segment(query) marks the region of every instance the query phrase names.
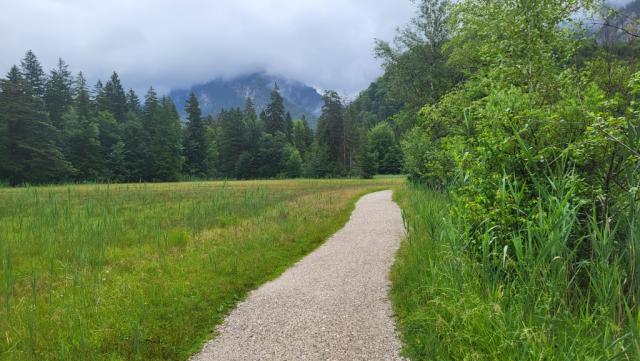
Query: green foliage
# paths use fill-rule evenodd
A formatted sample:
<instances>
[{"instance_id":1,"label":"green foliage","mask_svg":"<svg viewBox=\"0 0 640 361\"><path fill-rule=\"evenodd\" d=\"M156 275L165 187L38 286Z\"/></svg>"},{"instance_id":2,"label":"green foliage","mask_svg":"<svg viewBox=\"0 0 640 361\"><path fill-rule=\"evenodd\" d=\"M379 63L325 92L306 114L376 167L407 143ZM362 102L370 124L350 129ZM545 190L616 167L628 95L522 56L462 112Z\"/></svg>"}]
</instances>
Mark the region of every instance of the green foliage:
<instances>
[{"instance_id":1,"label":"green foliage","mask_svg":"<svg viewBox=\"0 0 640 361\"><path fill-rule=\"evenodd\" d=\"M109 80L104 86L103 91L103 95L97 105L98 111L109 111L119 123L124 122L126 114L128 110L127 102L127 98L119 78L116 72L114 72ZM135 99L131 100L135 102Z\"/></svg>"},{"instance_id":2,"label":"green foliage","mask_svg":"<svg viewBox=\"0 0 640 361\"><path fill-rule=\"evenodd\" d=\"M71 104L72 102L72 88L73 80L67 64L61 59L59 59L57 68L51 71L50 75L45 84L44 97L46 111L48 112L51 123L53 125L58 129L62 129L62 116Z\"/></svg>"},{"instance_id":3,"label":"green foliage","mask_svg":"<svg viewBox=\"0 0 640 361\"><path fill-rule=\"evenodd\" d=\"M402 154L395 134L389 123L381 123L369 130L368 137L368 146L373 162L373 168L375 173L382 174L399 174L402 168Z\"/></svg>"},{"instance_id":4,"label":"green foliage","mask_svg":"<svg viewBox=\"0 0 640 361\"><path fill-rule=\"evenodd\" d=\"M265 110L265 131L270 134L273 135L279 132L286 134L288 133L288 125L285 112L284 101L280 94L278 86L276 84L271 94L271 101Z\"/></svg>"},{"instance_id":5,"label":"green foliage","mask_svg":"<svg viewBox=\"0 0 640 361\"><path fill-rule=\"evenodd\" d=\"M450 210L446 214L422 213L415 226L430 230L412 237L425 245L413 250L423 255L404 255L403 284L397 291L400 295L412 288L426 289L408 302L396 299L414 335L407 336L408 350L417 358L458 358L475 353L475 358L538 359L635 359L638 355L637 311L639 295L637 286L637 215L638 155L637 78L638 65L627 58L618 58L605 47L582 51L589 42L575 15L593 10L592 1L513 1L491 2L468 0L452 4L450 24L451 38L444 44L450 65L465 74L466 80L433 103L427 103L418 114L416 125L402 141L406 168L412 179L452 194ZM432 258L424 248L437 242L440 254ZM464 309L470 319L464 323L452 316ZM429 290L448 288L452 289L441 296ZM424 309L423 304L438 305L433 312ZM442 216L449 219L448 224L436 223ZM415 212L423 212L416 203ZM429 285L418 284L418 278Z\"/></svg>"},{"instance_id":6,"label":"green foliage","mask_svg":"<svg viewBox=\"0 0 640 361\"><path fill-rule=\"evenodd\" d=\"M27 183L38 183L54 181L63 179L73 172L73 168L63 158L62 154L55 144L57 137L57 129L50 123L42 102L33 96L29 86L18 69L15 65L9 73L6 80L0 80L0 131L2 131L3 155L2 173L12 185Z\"/></svg>"},{"instance_id":7,"label":"green foliage","mask_svg":"<svg viewBox=\"0 0 640 361\"><path fill-rule=\"evenodd\" d=\"M186 133L184 143L185 164L184 165L186 171L185 173L195 177L204 177L210 174L208 157L209 153L209 147L205 125L195 93L191 93L185 109L187 113L187 118Z\"/></svg>"}]
</instances>

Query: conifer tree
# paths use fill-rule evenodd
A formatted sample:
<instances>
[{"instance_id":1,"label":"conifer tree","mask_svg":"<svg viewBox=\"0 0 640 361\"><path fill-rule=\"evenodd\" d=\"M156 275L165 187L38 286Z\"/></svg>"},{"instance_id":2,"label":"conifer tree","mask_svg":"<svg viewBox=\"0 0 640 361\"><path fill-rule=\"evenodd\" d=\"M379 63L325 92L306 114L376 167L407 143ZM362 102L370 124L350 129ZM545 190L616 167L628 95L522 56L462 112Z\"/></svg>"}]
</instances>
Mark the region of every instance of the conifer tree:
<instances>
[{"instance_id":1,"label":"conifer tree","mask_svg":"<svg viewBox=\"0 0 640 361\"><path fill-rule=\"evenodd\" d=\"M138 182L146 180L146 174L148 166L147 162L152 158L148 147L148 134L146 133L141 120L139 116L132 112L129 112L123 127L122 138L124 145L124 168L126 171L126 175L125 179L129 181Z\"/></svg>"},{"instance_id":2,"label":"conifer tree","mask_svg":"<svg viewBox=\"0 0 640 361\"><path fill-rule=\"evenodd\" d=\"M71 107L63 116L64 132L64 139L62 148L65 158L77 171L74 178L77 180L97 180L101 178L105 172L105 165L100 142L100 129L95 119L82 114L75 107Z\"/></svg>"},{"instance_id":3,"label":"conifer tree","mask_svg":"<svg viewBox=\"0 0 640 361\"><path fill-rule=\"evenodd\" d=\"M187 102L185 109L187 116L186 133L184 143L185 164L184 169L187 174L196 177L203 177L207 176L209 172L208 165L208 149L206 129L197 98L192 91Z\"/></svg>"},{"instance_id":4,"label":"conifer tree","mask_svg":"<svg viewBox=\"0 0 640 361\"><path fill-rule=\"evenodd\" d=\"M28 50L24 58L21 62L21 71L29 88L34 96L41 98L44 96L45 90L46 77L42 67L35 54L30 50Z\"/></svg>"},{"instance_id":5,"label":"conifer tree","mask_svg":"<svg viewBox=\"0 0 640 361\"><path fill-rule=\"evenodd\" d=\"M147 157L144 162L143 175L143 180L152 180L156 178L155 169L155 162L156 154L154 154L155 148L157 148L157 141L155 140L157 135L157 126L160 110L160 104L156 93L152 86L150 87L146 95L141 119L142 131L142 137L141 141L144 143L147 150Z\"/></svg>"},{"instance_id":6,"label":"conifer tree","mask_svg":"<svg viewBox=\"0 0 640 361\"><path fill-rule=\"evenodd\" d=\"M160 102L155 121L155 130L151 139L150 150L153 156L153 180L158 181L177 181L180 177L183 163L182 154L182 146L181 127L180 118L173 102L168 97L163 97Z\"/></svg>"},{"instance_id":7,"label":"conifer tree","mask_svg":"<svg viewBox=\"0 0 640 361\"><path fill-rule=\"evenodd\" d=\"M243 120L243 112L239 109L232 109L229 111L222 111L219 117L219 124L220 130L218 136L218 151L220 172L227 177L233 178L237 177L236 168L240 155L246 150L246 129Z\"/></svg>"},{"instance_id":8,"label":"conifer tree","mask_svg":"<svg viewBox=\"0 0 640 361\"><path fill-rule=\"evenodd\" d=\"M50 123L40 101L33 95L29 85L15 65L8 74L6 79L0 80L0 123L4 133L5 144L4 149L5 154L2 166L4 175L11 184L51 182L61 180L68 176L73 170L69 163L65 161L62 154L54 142L56 130Z\"/></svg>"},{"instance_id":9,"label":"conifer tree","mask_svg":"<svg viewBox=\"0 0 640 361\"><path fill-rule=\"evenodd\" d=\"M140 114L141 113L141 109L140 100L139 98L133 89L131 89L127 92L126 99L126 108L128 112L132 112L136 114Z\"/></svg>"},{"instance_id":10,"label":"conifer tree","mask_svg":"<svg viewBox=\"0 0 640 361\"><path fill-rule=\"evenodd\" d=\"M116 120L120 123L124 122L127 109L127 101L125 93L117 73L114 71L111 77L104 86L104 101L99 104L98 111L108 111L112 113Z\"/></svg>"},{"instance_id":11,"label":"conifer tree","mask_svg":"<svg viewBox=\"0 0 640 361\"><path fill-rule=\"evenodd\" d=\"M62 129L62 116L72 104L72 90L73 80L67 64L61 59L59 59L57 68L51 71L50 75L46 83L44 97L46 108L48 112L51 123L53 125L58 129Z\"/></svg>"},{"instance_id":12,"label":"conifer tree","mask_svg":"<svg viewBox=\"0 0 640 361\"><path fill-rule=\"evenodd\" d=\"M326 91L324 97L324 104L322 110L322 114L318 122L318 127L316 135L316 140L320 146L318 149L322 149L332 164L331 169L340 169L344 172L347 161L344 122L344 108L340 97L335 91Z\"/></svg>"},{"instance_id":13,"label":"conifer tree","mask_svg":"<svg viewBox=\"0 0 640 361\"><path fill-rule=\"evenodd\" d=\"M278 85L276 83L271 95L271 100L265 110L265 128L266 132L273 135L279 132L286 135L287 133L287 127L284 103L282 96L280 94Z\"/></svg>"},{"instance_id":14,"label":"conifer tree","mask_svg":"<svg viewBox=\"0 0 640 361\"><path fill-rule=\"evenodd\" d=\"M77 75L74 85L73 94L74 92L74 105L78 115L87 118L91 115L91 101L89 91L87 88L86 81L82 72Z\"/></svg>"}]
</instances>

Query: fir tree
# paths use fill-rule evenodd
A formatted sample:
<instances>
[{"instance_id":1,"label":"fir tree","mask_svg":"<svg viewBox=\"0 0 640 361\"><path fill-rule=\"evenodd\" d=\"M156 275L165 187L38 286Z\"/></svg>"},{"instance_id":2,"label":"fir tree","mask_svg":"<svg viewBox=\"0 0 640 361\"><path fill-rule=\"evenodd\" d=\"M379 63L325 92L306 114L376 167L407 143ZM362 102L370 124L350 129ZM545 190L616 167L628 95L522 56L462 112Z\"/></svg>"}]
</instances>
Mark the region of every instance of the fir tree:
<instances>
[{"instance_id":1,"label":"fir tree","mask_svg":"<svg viewBox=\"0 0 640 361\"><path fill-rule=\"evenodd\" d=\"M74 92L74 105L79 116L87 118L91 115L91 101L89 91L87 88L86 81L82 72L77 75L74 85L73 94Z\"/></svg>"},{"instance_id":2,"label":"fir tree","mask_svg":"<svg viewBox=\"0 0 640 361\"><path fill-rule=\"evenodd\" d=\"M150 150L153 155L153 180L158 181L175 181L179 179L181 173L183 161L182 157L181 134L181 127L180 118L173 102L168 97L163 97L160 103L155 124L155 130L151 139Z\"/></svg>"},{"instance_id":3,"label":"fir tree","mask_svg":"<svg viewBox=\"0 0 640 361\"><path fill-rule=\"evenodd\" d=\"M276 134L276 132L280 132L286 135L287 133L287 128L285 110L284 103L283 99L280 94L278 85L276 84L271 94L271 102L267 106L265 110L265 128L266 132L272 134Z\"/></svg>"},{"instance_id":4,"label":"fir tree","mask_svg":"<svg viewBox=\"0 0 640 361\"><path fill-rule=\"evenodd\" d=\"M46 83L44 97L47 112L48 111L51 122L57 129L62 129L62 116L72 104L72 90L73 80L67 64L61 59L59 59L57 68L51 71L49 78Z\"/></svg>"},{"instance_id":5,"label":"fir tree","mask_svg":"<svg viewBox=\"0 0 640 361\"><path fill-rule=\"evenodd\" d=\"M100 142L100 130L95 119L89 117L82 114L72 106L63 116L64 132L63 151L65 158L78 171L75 175L75 180L97 180L101 178L105 171L104 159Z\"/></svg>"},{"instance_id":6,"label":"fir tree","mask_svg":"<svg viewBox=\"0 0 640 361\"><path fill-rule=\"evenodd\" d=\"M119 123L123 123L125 119L125 115L127 111L127 101L125 93L119 78L116 72L113 72L111 77L104 87L104 101L99 104L98 111L108 111L112 113L115 118Z\"/></svg>"},{"instance_id":7,"label":"fir tree","mask_svg":"<svg viewBox=\"0 0 640 361\"><path fill-rule=\"evenodd\" d=\"M185 163L184 168L186 173L195 177L204 177L208 175L208 148L206 131L204 121L203 121L197 98L192 91L185 107L187 115L186 134L184 143Z\"/></svg>"},{"instance_id":8,"label":"fir tree","mask_svg":"<svg viewBox=\"0 0 640 361\"><path fill-rule=\"evenodd\" d=\"M11 184L30 183L40 183L61 180L68 176L73 170L69 163L64 160L62 154L54 142L56 130L50 123L40 101L33 95L30 87L15 65L7 75L7 79L0 82L0 123L4 129L5 153L2 166L4 175Z\"/></svg>"},{"instance_id":9,"label":"fir tree","mask_svg":"<svg viewBox=\"0 0 640 361\"><path fill-rule=\"evenodd\" d=\"M41 98L44 96L46 79L45 74L42 67L35 54L30 50L28 50L24 58L21 62L21 71L29 88L34 96Z\"/></svg>"},{"instance_id":10,"label":"fir tree","mask_svg":"<svg viewBox=\"0 0 640 361\"><path fill-rule=\"evenodd\" d=\"M146 173L148 166L147 162L151 157L147 142L148 137L141 120L135 113L129 112L123 127L122 138L124 145L124 168L126 171L126 180L130 181L139 182L146 179Z\"/></svg>"},{"instance_id":11,"label":"fir tree","mask_svg":"<svg viewBox=\"0 0 640 361\"><path fill-rule=\"evenodd\" d=\"M126 108L128 112L132 112L136 114L140 114L141 113L141 109L140 100L139 98L133 89L131 89L127 92L126 99Z\"/></svg>"},{"instance_id":12,"label":"fir tree","mask_svg":"<svg viewBox=\"0 0 640 361\"><path fill-rule=\"evenodd\" d=\"M331 169L342 169L343 172L348 160L346 149L344 114L344 108L340 97L335 91L326 91L324 97L324 104L322 110L322 114L318 122L318 127L316 135L316 140L328 157L328 161L332 163Z\"/></svg>"},{"instance_id":13,"label":"fir tree","mask_svg":"<svg viewBox=\"0 0 640 361\"><path fill-rule=\"evenodd\" d=\"M233 178L237 176L236 171L236 166L239 158L246 148L246 131L243 120L243 115L241 109L231 109L233 110L221 112L219 119L218 150L220 172L226 177Z\"/></svg>"}]
</instances>

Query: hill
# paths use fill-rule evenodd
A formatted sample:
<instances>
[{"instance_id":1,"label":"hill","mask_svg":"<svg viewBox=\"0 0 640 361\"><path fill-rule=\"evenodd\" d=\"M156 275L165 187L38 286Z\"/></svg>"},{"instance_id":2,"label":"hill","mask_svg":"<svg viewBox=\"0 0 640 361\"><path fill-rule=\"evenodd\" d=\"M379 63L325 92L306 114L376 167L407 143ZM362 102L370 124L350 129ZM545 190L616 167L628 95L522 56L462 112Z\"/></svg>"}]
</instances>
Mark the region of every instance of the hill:
<instances>
[{"instance_id":1,"label":"hill","mask_svg":"<svg viewBox=\"0 0 640 361\"><path fill-rule=\"evenodd\" d=\"M234 107L243 107L248 96L252 98L259 113L263 110L269 102L271 92L275 84L277 84L284 99L286 108L295 119L304 115L309 119L311 126L315 126L315 121L319 116L322 104L322 97L317 90L298 81L288 79L263 73L256 73L242 76L231 79L217 78L206 83L193 86L189 89L180 89L172 90L169 95L175 103L182 117L185 117L184 108L187 98L192 90L197 96L204 115L216 115L223 109L228 109Z\"/></svg>"}]
</instances>

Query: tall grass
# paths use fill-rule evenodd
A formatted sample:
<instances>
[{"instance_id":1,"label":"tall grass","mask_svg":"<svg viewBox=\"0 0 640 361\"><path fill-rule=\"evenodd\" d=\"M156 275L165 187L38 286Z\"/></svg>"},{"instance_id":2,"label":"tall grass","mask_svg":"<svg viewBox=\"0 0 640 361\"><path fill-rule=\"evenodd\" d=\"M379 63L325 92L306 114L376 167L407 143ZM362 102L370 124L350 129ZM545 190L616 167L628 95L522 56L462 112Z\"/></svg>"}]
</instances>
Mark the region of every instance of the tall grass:
<instances>
[{"instance_id":1,"label":"tall grass","mask_svg":"<svg viewBox=\"0 0 640 361\"><path fill-rule=\"evenodd\" d=\"M467 226L456 219L448 210L450 202L443 194L415 185L403 188L396 196L403 207L409 234L399 253L393 272L392 296L398 316L407 354L415 360L450 359L481 360L640 360L640 316L638 308L637 264L638 236L637 200L632 201L625 218L616 222L600 222L596 216L586 216L578 211L586 206L575 202L576 183L569 173L559 177L550 177L538 184L535 214L526 214L525 227L512 235L511 243L498 242L492 228L485 229L479 245L471 245ZM518 203L519 188L505 179L502 190Z\"/></svg>"},{"instance_id":2,"label":"tall grass","mask_svg":"<svg viewBox=\"0 0 640 361\"><path fill-rule=\"evenodd\" d=\"M399 184L403 180L365 180L178 183L157 185L88 185L0 189L0 360L183 360L199 349L228 310L251 289L276 276L301 257L312 250L345 222L356 198L366 192Z\"/></svg>"}]
</instances>

